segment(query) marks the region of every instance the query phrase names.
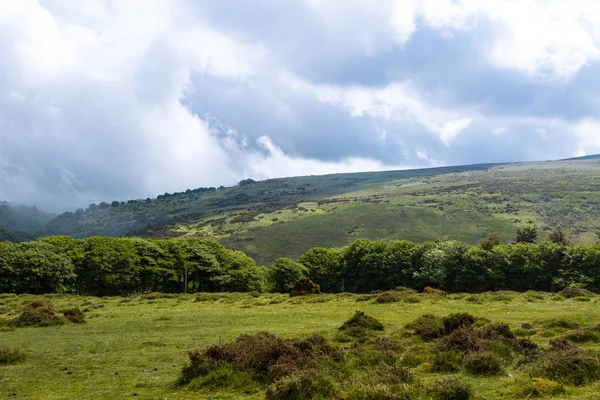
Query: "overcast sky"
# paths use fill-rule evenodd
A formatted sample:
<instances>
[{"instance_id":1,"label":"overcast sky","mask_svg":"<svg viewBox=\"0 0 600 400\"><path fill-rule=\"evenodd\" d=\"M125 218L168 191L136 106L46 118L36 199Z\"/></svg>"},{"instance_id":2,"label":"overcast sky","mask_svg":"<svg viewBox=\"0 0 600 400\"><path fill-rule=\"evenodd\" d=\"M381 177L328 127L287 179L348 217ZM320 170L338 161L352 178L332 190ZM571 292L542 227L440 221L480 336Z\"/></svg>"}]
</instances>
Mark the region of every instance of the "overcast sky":
<instances>
[{"instance_id":1,"label":"overcast sky","mask_svg":"<svg viewBox=\"0 0 600 400\"><path fill-rule=\"evenodd\" d=\"M55 212L73 209L93 202L140 198L197 187L231 185L246 177L260 178L487 162L555 159L600 152L600 8L597 0L188 0L0 0L0 199L30 204Z\"/></svg>"}]
</instances>

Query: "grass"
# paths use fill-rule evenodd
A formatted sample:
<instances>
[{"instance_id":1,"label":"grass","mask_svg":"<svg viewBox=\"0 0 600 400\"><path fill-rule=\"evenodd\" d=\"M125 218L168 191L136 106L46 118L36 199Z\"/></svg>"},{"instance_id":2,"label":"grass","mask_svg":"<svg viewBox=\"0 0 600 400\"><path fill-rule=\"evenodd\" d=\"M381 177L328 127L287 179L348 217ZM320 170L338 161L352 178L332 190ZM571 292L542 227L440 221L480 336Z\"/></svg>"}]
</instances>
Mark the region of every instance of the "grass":
<instances>
[{"instance_id":1,"label":"grass","mask_svg":"<svg viewBox=\"0 0 600 400\"><path fill-rule=\"evenodd\" d=\"M397 340L408 364L411 358L416 360L411 368L415 375L425 384L449 378L459 378L467 382L477 398L495 399L508 392L515 379L526 380L530 377L514 365L505 368L506 374L479 377L464 373L431 373L429 365L422 363L428 343L407 338L407 325L426 313L440 317L465 312L495 323L505 322L515 331L525 321L539 321L540 326L564 326L566 321L582 328L592 328L600 319L599 297L593 296L591 302L582 303L571 300L554 301L549 295L535 302L527 302L527 294L509 293L511 302L490 301L491 294L469 295L480 299L480 303L468 301L463 297L444 297L419 294L420 303L378 303L374 300L356 301L360 296L318 295L290 298L284 295L214 294L204 296L198 303L195 295L180 295L161 298L144 296L99 298L59 295L45 296L58 309L80 308L85 311L87 323L45 327L0 327L0 347L8 347L24 354L26 359L14 365L0 367L0 398L16 393L21 398L62 398L111 399L130 398L134 392L142 398L190 399L208 397L218 399L263 398L264 391L244 395L234 388L201 389L176 385L183 366L187 363L189 351L233 340L241 334L252 334L263 331L287 338L318 334L335 341L340 326L359 310L375 318L385 326L384 331L373 331L377 335L384 335ZM18 316L26 305L39 298L32 296L0 295L0 319L7 320ZM596 398L600 384L592 383L583 387L567 386L567 393L571 398L586 399ZM550 338L563 338L569 331L558 329L551 337L535 334L529 339L546 347ZM600 345L594 341L578 344L583 349L600 350Z\"/></svg>"}]
</instances>

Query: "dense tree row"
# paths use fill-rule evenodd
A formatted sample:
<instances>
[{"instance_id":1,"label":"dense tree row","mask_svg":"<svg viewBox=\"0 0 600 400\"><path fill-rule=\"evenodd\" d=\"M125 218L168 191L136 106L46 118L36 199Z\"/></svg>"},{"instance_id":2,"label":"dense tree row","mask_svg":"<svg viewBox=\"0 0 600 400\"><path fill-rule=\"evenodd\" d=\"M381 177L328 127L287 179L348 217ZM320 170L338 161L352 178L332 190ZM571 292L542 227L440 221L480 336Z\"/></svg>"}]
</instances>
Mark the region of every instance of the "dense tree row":
<instances>
[{"instance_id":1,"label":"dense tree row","mask_svg":"<svg viewBox=\"0 0 600 400\"><path fill-rule=\"evenodd\" d=\"M191 292L208 291L285 291L301 277L305 276L320 285L322 292L351 292L364 293L404 286L420 290L429 285L451 292L477 292L495 290L528 290L557 291L573 284L600 293L600 245L569 246L559 242L501 244L493 238L475 246L455 241L441 241L418 244L406 241L380 241L358 240L346 247L337 249L313 248L296 260L281 258L268 268L257 267L252 259L240 252L227 249L216 242L197 238L182 238L166 240L147 240L131 238L92 237L80 240L62 236L51 236L37 241L17 244L0 241L0 292L31 293L45 293L75 290L80 294L103 295L129 294L153 291L180 292L186 290L185 277L187 272L187 290Z\"/></svg>"},{"instance_id":2,"label":"dense tree row","mask_svg":"<svg viewBox=\"0 0 600 400\"><path fill-rule=\"evenodd\" d=\"M305 275L321 286L321 290L327 292L345 291L362 293L404 286L420 290L427 286L437 287L450 292L476 292L500 290L524 291L529 290L556 291L572 285L583 287L600 293L600 245L569 246L555 242L501 244L487 241L475 246L455 241L443 241L418 244L406 241L380 241L358 240L343 249L313 248L297 260L280 259L270 268L270 276L275 289L279 290L288 285L300 276Z\"/></svg>"},{"instance_id":3,"label":"dense tree row","mask_svg":"<svg viewBox=\"0 0 600 400\"><path fill-rule=\"evenodd\" d=\"M240 252L230 250L213 241L194 238L187 238L167 240L148 240L129 238L94 237L80 240L62 236L51 236L37 241L17 244L0 241L0 292L29 293L44 293L70 291L74 289L77 293L95 295L111 295L136 293L152 291L181 292L185 290L185 277L187 271L188 291L242 291L261 290L263 286L264 270L256 266L252 259Z\"/></svg>"}]
</instances>

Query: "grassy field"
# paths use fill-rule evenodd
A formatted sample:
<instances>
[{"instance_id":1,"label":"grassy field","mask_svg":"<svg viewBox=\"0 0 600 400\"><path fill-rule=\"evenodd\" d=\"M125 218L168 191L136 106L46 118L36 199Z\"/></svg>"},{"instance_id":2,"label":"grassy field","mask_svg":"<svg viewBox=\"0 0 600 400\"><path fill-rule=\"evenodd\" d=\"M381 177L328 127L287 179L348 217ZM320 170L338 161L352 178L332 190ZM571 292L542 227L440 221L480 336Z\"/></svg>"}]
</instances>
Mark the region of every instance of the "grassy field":
<instances>
[{"instance_id":1,"label":"grassy field","mask_svg":"<svg viewBox=\"0 0 600 400\"><path fill-rule=\"evenodd\" d=\"M409 367L425 385L438 378L459 377L471 385L477 399L520 398L512 394L518 380L527 379L527 370L518 366L517 360L509 364L502 375L491 377L475 377L462 372L451 374L434 374L427 371L432 354L421 340L410 334L405 325L426 313L442 316L452 313L465 312L497 322L507 322L514 331L523 333L519 328L524 321L534 324L532 340L546 347L550 338L562 338L571 331L565 328L549 327L548 321L560 319L586 327L594 327L600 320L600 296L567 299L556 294L503 292L474 295L453 295L411 294L399 297L397 302L381 304L370 295L318 295L292 298L278 294L203 294L196 301L196 295L165 295L151 294L147 296L99 298L62 295L51 295L42 297L51 301L57 310L75 306L85 311L87 323L79 325L70 324L50 327L0 327L0 345L22 351L26 358L20 363L0 367L0 397L24 399L122 399L135 397L146 399L215 399L264 398L263 389L247 394L233 390L205 390L194 385L176 386L182 368L188 361L187 352L213 344L227 342L241 334L265 331L285 337L304 337L314 333L323 335L341 348L350 344L337 341L338 328L359 309L381 321L386 328L376 335L391 337L401 344L402 359L417 359ZM25 305L40 297L25 295L0 295L0 319L6 321L19 315ZM555 398L598 399L600 381L580 387L566 386L566 393ZM599 350L600 344L592 342L581 347Z\"/></svg>"}]
</instances>

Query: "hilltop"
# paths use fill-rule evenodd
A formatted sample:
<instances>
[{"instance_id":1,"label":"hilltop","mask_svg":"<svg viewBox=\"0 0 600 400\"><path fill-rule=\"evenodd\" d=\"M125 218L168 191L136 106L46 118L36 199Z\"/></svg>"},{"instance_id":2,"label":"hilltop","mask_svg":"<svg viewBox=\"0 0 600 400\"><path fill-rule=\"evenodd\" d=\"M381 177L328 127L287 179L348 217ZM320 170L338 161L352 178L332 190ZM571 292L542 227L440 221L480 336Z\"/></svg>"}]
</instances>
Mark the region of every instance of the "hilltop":
<instances>
[{"instance_id":1,"label":"hilltop","mask_svg":"<svg viewBox=\"0 0 600 400\"><path fill-rule=\"evenodd\" d=\"M232 187L190 189L179 193L166 193L153 199L94 204L87 208L63 214L49 222L41 232L45 235L56 234L86 237L94 235L156 237L196 236L216 239L227 246L244 251L263 264L282 256L297 256L312 247L343 246L358 238L381 239L405 239L415 241L455 239L475 244L493 232L499 232L505 241L514 239L517 229L530 225L536 225L543 239L556 227L564 228L573 243L595 243L600 233L600 165L599 157L586 157L582 159L525 163L486 164L413 170L339 174L275 179L256 182L250 179Z\"/></svg>"}]
</instances>

